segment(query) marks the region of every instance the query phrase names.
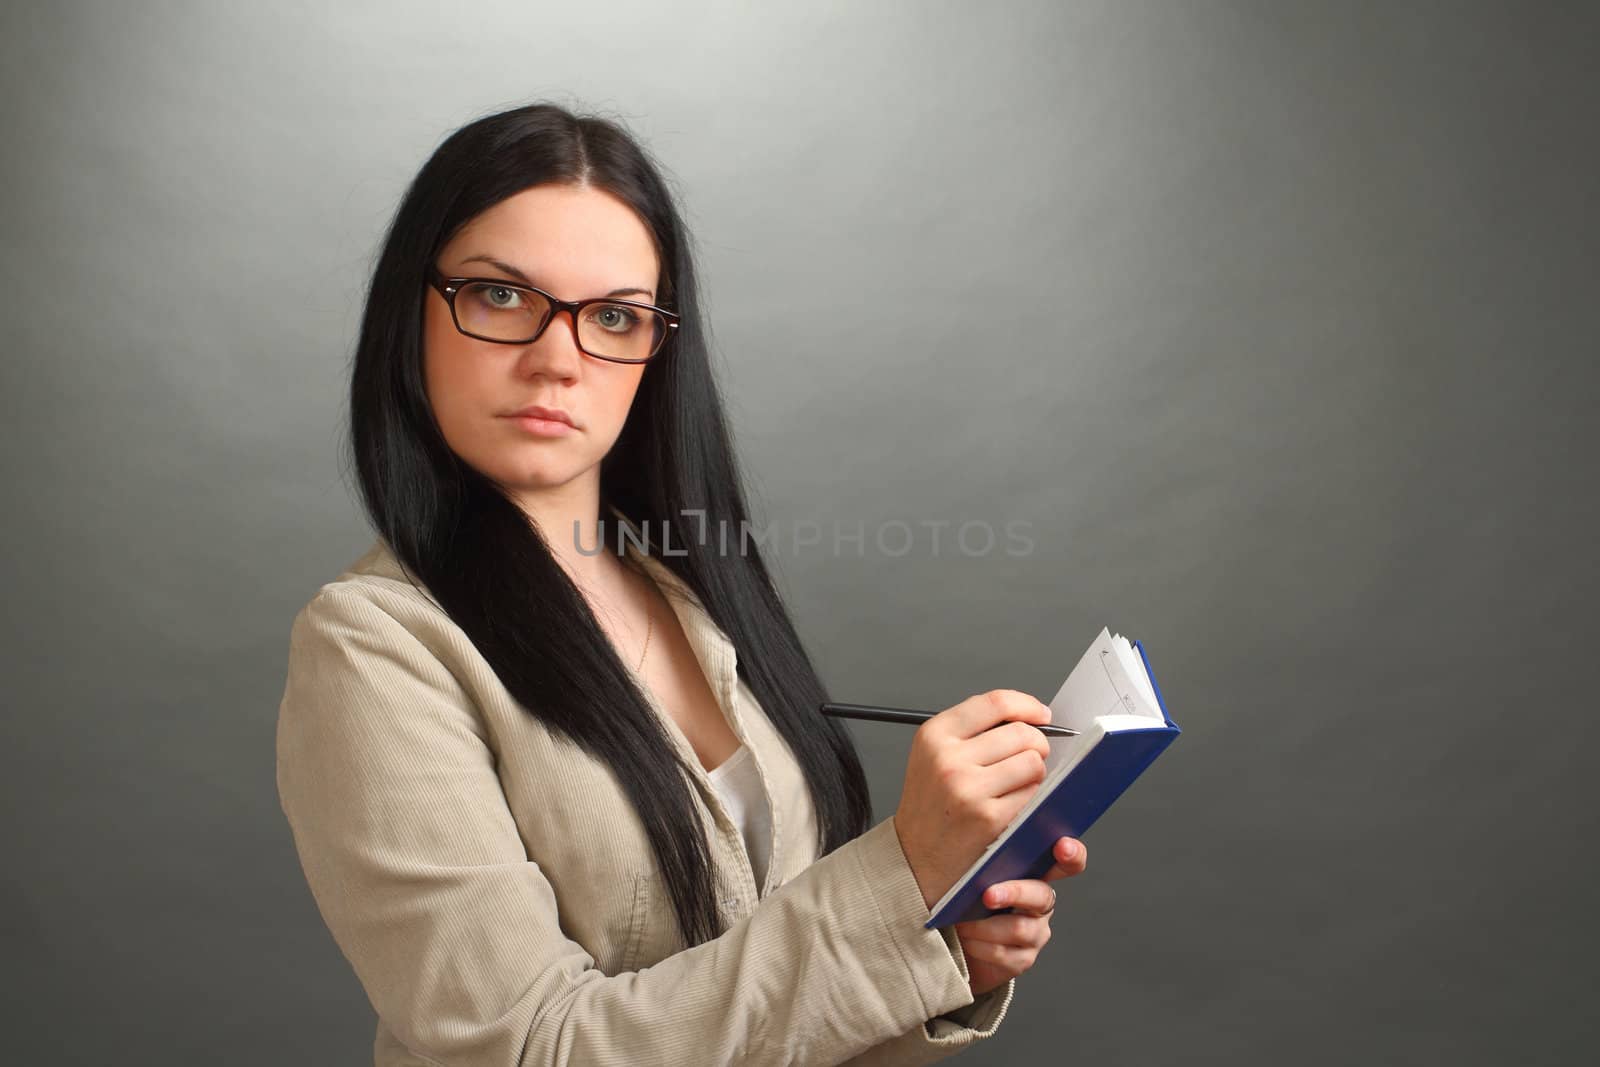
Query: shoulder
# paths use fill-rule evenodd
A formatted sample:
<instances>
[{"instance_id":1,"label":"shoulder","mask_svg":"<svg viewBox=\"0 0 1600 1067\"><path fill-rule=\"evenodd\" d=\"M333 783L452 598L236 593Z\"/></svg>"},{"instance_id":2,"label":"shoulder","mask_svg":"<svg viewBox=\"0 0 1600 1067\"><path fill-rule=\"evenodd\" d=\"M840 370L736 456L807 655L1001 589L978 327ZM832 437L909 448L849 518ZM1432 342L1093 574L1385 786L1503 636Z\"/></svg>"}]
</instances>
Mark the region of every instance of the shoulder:
<instances>
[{"instance_id":1,"label":"shoulder","mask_svg":"<svg viewBox=\"0 0 1600 1067\"><path fill-rule=\"evenodd\" d=\"M295 671L340 669L376 673L396 671L453 674L447 667L471 651L470 641L417 578L399 562L381 538L334 578L320 586L295 615L290 625L290 670Z\"/></svg>"},{"instance_id":2,"label":"shoulder","mask_svg":"<svg viewBox=\"0 0 1600 1067\"><path fill-rule=\"evenodd\" d=\"M379 737L401 747L391 751L436 750L451 741L477 745L488 735L481 709L494 678L467 636L419 585L413 585L389 561L370 552L319 588L295 615L290 628L286 683L278 714L280 758L308 761L311 751L357 753L368 750Z\"/></svg>"},{"instance_id":3,"label":"shoulder","mask_svg":"<svg viewBox=\"0 0 1600 1067\"><path fill-rule=\"evenodd\" d=\"M371 615L374 611L387 615L408 628L427 629L451 624L448 615L416 575L403 565L383 539L379 538L333 579L322 584L294 618L297 627L355 613Z\"/></svg>"}]
</instances>

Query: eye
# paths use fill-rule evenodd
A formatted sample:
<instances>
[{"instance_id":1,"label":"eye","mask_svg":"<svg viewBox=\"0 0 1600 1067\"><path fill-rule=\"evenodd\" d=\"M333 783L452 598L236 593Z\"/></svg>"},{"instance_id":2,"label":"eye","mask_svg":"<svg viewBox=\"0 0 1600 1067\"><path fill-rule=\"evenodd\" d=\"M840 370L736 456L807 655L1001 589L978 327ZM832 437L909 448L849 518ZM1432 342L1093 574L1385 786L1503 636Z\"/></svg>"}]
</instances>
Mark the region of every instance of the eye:
<instances>
[{"instance_id":1,"label":"eye","mask_svg":"<svg viewBox=\"0 0 1600 1067\"><path fill-rule=\"evenodd\" d=\"M591 317L602 328L614 333L626 333L638 325L640 317L631 309L621 304L596 305Z\"/></svg>"},{"instance_id":2,"label":"eye","mask_svg":"<svg viewBox=\"0 0 1600 1067\"><path fill-rule=\"evenodd\" d=\"M469 287L467 294L481 305L490 310L519 310L522 306L523 294L516 289L508 286L481 283Z\"/></svg>"}]
</instances>

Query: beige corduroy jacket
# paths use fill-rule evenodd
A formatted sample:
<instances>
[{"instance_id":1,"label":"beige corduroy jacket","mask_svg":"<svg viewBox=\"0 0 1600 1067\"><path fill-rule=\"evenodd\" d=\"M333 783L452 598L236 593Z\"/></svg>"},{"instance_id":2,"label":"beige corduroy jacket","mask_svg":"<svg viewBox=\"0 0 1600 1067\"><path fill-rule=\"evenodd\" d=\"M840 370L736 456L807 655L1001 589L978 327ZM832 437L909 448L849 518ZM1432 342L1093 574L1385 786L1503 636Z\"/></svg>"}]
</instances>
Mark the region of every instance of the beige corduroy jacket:
<instances>
[{"instance_id":1,"label":"beige corduroy jacket","mask_svg":"<svg viewBox=\"0 0 1600 1067\"><path fill-rule=\"evenodd\" d=\"M668 597L733 731L751 750L772 806L772 839L766 885L756 885L744 842L680 727L644 690L691 769L729 928L713 941L685 949L641 821L608 767L544 726L516 702L469 640L381 539L299 611L292 625L287 680L277 727L277 787L314 902L377 1012L376 1066L529 1067L536 1065L923 1064L942 1059L994 1033L1012 1000L1014 981L973 1000L965 957L953 929L924 929L929 913L889 817L826 856L817 857L815 811L798 763L735 670L735 649L689 588L657 559L626 547Z\"/></svg>"}]
</instances>

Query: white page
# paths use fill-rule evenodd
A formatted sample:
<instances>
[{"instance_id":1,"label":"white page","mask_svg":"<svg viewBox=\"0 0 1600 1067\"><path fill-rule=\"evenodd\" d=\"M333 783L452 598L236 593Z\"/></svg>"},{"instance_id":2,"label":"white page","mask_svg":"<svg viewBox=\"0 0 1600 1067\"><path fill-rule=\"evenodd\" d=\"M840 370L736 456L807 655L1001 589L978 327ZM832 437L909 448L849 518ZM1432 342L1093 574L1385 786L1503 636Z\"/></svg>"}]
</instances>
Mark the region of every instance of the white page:
<instances>
[{"instance_id":1,"label":"white page","mask_svg":"<svg viewBox=\"0 0 1600 1067\"><path fill-rule=\"evenodd\" d=\"M1104 628L1080 658L1049 705L1052 713L1050 722L1083 732L1097 716L1128 713L1116 682L1101 665L1102 654L1111 654L1113 646L1109 630Z\"/></svg>"},{"instance_id":2,"label":"white page","mask_svg":"<svg viewBox=\"0 0 1600 1067\"><path fill-rule=\"evenodd\" d=\"M1101 656L1102 666L1121 697L1123 706L1121 713L1149 717L1164 723L1165 720L1143 667L1140 655L1125 638L1117 635L1111 638L1109 651Z\"/></svg>"}]
</instances>

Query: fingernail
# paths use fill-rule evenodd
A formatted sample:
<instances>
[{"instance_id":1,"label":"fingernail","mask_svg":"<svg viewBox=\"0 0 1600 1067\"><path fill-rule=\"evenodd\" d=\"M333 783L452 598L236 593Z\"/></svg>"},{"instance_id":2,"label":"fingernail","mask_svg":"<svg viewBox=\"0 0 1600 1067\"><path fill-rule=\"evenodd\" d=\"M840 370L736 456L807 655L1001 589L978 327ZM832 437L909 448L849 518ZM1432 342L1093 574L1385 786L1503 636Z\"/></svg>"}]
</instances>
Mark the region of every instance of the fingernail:
<instances>
[{"instance_id":1,"label":"fingernail","mask_svg":"<svg viewBox=\"0 0 1600 1067\"><path fill-rule=\"evenodd\" d=\"M1009 899L1009 891L1002 888L997 888L990 891L990 904L996 906L1006 903Z\"/></svg>"}]
</instances>

